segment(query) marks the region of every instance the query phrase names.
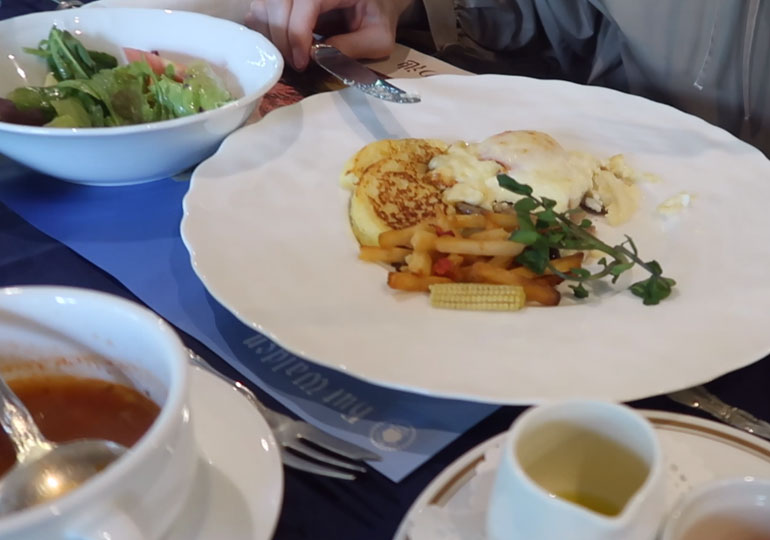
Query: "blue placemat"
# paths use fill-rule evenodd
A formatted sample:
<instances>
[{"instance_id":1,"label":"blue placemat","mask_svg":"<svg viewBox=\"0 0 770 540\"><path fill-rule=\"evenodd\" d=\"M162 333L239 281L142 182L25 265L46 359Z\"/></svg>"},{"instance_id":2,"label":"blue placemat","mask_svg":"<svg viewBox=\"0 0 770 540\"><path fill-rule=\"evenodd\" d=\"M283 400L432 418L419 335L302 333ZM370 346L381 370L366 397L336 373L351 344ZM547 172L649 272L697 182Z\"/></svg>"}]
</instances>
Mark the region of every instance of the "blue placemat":
<instances>
[{"instance_id":1,"label":"blue placemat","mask_svg":"<svg viewBox=\"0 0 770 540\"><path fill-rule=\"evenodd\" d=\"M384 459L373 466L393 481L399 481L457 437L497 408L490 405L434 398L383 388L313 363L291 354L240 322L209 295L194 272L179 233L183 198L189 183L169 179L135 186L103 188L76 185L45 177L0 156L0 200L38 229L58 240L113 276L150 307L177 327L198 339L248 378L302 418L342 438L377 451Z\"/></svg>"}]
</instances>

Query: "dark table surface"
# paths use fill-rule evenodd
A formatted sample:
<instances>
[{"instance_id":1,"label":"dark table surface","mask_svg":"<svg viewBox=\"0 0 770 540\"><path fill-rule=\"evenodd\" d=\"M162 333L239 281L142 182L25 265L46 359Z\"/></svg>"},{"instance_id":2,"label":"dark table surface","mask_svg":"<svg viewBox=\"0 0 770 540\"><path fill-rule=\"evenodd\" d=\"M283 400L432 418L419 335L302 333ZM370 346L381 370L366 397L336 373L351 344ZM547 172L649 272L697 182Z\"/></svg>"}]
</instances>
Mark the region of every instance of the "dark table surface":
<instances>
[{"instance_id":1,"label":"dark table surface","mask_svg":"<svg viewBox=\"0 0 770 540\"><path fill-rule=\"evenodd\" d=\"M506 429L523 409L519 407L502 407L463 435L400 483L394 483L372 470L353 482L327 479L285 468L285 492L282 511L275 535L275 539L361 539L374 540L391 538L410 505L433 478L467 450ZM0 203L0 287L33 284L49 284L85 287L110 293L138 301L129 291L113 278L57 241L40 232ZM762 360L710 382L707 387L727 402L747 410L760 418L770 419L770 356ZM2 0L0 19L52 8L52 0ZM239 378L232 368L190 336L180 332L186 344L228 376ZM654 397L630 403L630 406L700 415L663 397ZM257 388L249 385L268 405L281 409L271 398Z\"/></svg>"}]
</instances>

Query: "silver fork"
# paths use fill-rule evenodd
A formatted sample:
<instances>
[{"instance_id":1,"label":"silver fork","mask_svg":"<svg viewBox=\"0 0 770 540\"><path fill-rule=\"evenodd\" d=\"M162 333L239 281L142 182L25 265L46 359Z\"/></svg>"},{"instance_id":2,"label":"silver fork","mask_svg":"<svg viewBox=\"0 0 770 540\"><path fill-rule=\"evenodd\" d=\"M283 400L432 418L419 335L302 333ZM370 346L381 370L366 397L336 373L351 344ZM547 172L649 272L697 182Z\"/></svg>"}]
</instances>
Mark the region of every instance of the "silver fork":
<instances>
[{"instance_id":1,"label":"silver fork","mask_svg":"<svg viewBox=\"0 0 770 540\"><path fill-rule=\"evenodd\" d=\"M190 361L193 365L205 370L230 384L257 408L266 420L281 448L282 463L287 466L314 474L346 480L355 480L354 472L363 473L367 470L355 461L377 461L382 458L377 454L353 444L330 435L303 421L297 420L266 407L249 388L237 381L230 379L213 368L202 358L192 351L188 350ZM328 453L320 451L307 443L325 449Z\"/></svg>"}]
</instances>

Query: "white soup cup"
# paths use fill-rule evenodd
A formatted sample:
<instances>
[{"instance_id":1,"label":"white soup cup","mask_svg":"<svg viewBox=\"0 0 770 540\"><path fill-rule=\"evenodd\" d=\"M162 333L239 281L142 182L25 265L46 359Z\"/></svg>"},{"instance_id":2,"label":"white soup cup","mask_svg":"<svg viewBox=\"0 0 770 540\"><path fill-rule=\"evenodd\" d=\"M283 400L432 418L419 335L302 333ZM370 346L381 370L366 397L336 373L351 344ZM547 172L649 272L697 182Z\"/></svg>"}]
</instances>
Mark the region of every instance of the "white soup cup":
<instances>
[{"instance_id":1,"label":"white soup cup","mask_svg":"<svg viewBox=\"0 0 770 540\"><path fill-rule=\"evenodd\" d=\"M160 413L149 429L127 453L83 485L58 499L0 518L0 538L7 540L146 540L158 538L167 531L179 513L191 488L198 459L188 405L188 357L185 348L172 328L152 312L132 302L107 294L75 288L30 286L0 289L0 372L10 380L38 373L46 374L57 373L97 378L131 385L151 398L160 406Z\"/></svg>"}]
</instances>

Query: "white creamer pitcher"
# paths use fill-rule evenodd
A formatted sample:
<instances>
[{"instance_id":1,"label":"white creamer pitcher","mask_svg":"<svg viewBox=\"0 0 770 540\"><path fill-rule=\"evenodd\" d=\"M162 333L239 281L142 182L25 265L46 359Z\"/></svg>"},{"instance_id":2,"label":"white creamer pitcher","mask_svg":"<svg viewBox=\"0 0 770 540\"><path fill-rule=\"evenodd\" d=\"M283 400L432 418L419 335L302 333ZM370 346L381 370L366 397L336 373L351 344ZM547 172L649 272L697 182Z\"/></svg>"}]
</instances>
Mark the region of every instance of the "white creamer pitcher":
<instances>
[{"instance_id":1,"label":"white creamer pitcher","mask_svg":"<svg viewBox=\"0 0 770 540\"><path fill-rule=\"evenodd\" d=\"M653 428L646 419L629 407L602 401L575 400L548 404L527 410L516 420L506 436L487 514L487 536L492 540L654 540L664 513L664 481L661 449Z\"/></svg>"}]
</instances>

